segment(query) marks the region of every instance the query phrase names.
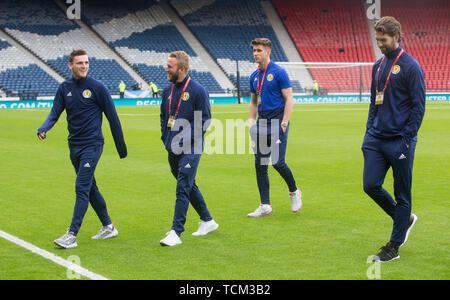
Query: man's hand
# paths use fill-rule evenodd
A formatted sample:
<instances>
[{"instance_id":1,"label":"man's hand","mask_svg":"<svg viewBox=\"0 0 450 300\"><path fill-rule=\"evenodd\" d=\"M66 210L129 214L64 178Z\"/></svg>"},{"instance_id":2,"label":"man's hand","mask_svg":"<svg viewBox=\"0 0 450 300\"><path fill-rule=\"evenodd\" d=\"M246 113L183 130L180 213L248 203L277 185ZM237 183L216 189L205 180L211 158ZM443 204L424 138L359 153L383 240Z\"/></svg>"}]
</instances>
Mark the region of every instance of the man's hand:
<instances>
[{"instance_id":1,"label":"man's hand","mask_svg":"<svg viewBox=\"0 0 450 300\"><path fill-rule=\"evenodd\" d=\"M281 126L283 133L285 133L287 129L288 123L289 122L283 122L282 121Z\"/></svg>"},{"instance_id":2,"label":"man's hand","mask_svg":"<svg viewBox=\"0 0 450 300\"><path fill-rule=\"evenodd\" d=\"M288 124L290 119L294 104L292 92L292 88L291 87L280 90L282 91L282 94L285 101L285 106L283 118L281 123L281 127L284 134L287 130Z\"/></svg>"},{"instance_id":3,"label":"man's hand","mask_svg":"<svg viewBox=\"0 0 450 300\"><path fill-rule=\"evenodd\" d=\"M37 134L40 141L41 140L42 140L46 138L46 133L44 132L39 133Z\"/></svg>"},{"instance_id":4,"label":"man's hand","mask_svg":"<svg viewBox=\"0 0 450 300\"><path fill-rule=\"evenodd\" d=\"M249 119L248 123L248 127L250 128L254 126L256 122L255 119Z\"/></svg>"}]
</instances>

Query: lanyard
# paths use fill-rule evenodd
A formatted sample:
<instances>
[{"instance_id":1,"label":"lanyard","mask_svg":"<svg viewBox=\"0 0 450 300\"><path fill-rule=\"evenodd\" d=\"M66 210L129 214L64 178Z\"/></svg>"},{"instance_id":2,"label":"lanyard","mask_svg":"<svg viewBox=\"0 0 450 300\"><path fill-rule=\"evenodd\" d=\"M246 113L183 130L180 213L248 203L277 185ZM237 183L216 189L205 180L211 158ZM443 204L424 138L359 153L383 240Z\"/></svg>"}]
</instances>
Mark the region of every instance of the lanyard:
<instances>
[{"instance_id":1,"label":"lanyard","mask_svg":"<svg viewBox=\"0 0 450 300\"><path fill-rule=\"evenodd\" d=\"M183 89L179 99L178 105L175 114L176 117L178 114L181 102L182 99L186 89L189 83L191 78L189 77L186 82ZM175 82L172 86L171 91L169 98L169 116L171 113L171 106L173 90L175 85Z\"/></svg>"},{"instance_id":2,"label":"lanyard","mask_svg":"<svg viewBox=\"0 0 450 300\"><path fill-rule=\"evenodd\" d=\"M402 48L400 52L398 55L392 65L389 73L385 83L383 91L385 90L388 84L390 76L392 72L393 68L404 51ZM376 91L380 91L378 89L378 82L380 70L384 60L385 56L383 57L377 72L376 87Z\"/></svg>"},{"instance_id":3,"label":"lanyard","mask_svg":"<svg viewBox=\"0 0 450 300\"><path fill-rule=\"evenodd\" d=\"M269 63L270 64L270 60L266 67L264 71L263 76L261 83L261 85L260 87L259 76L260 69L258 66L258 73L257 88L256 92L259 93L261 93L262 88L264 81L266 72L268 68Z\"/></svg>"}]
</instances>

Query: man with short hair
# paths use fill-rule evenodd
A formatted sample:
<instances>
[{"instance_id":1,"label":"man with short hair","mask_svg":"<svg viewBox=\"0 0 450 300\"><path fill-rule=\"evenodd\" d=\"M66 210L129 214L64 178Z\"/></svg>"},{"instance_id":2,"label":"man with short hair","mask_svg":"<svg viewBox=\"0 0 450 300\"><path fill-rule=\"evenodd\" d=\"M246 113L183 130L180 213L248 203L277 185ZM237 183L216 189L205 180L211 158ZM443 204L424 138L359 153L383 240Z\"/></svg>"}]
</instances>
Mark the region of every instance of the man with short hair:
<instances>
[{"instance_id":1,"label":"man with short hair","mask_svg":"<svg viewBox=\"0 0 450 300\"><path fill-rule=\"evenodd\" d=\"M63 111L66 110L69 135L68 140L71 161L77 174L75 187L76 193L76 201L71 224L66 234L54 241L55 244L63 248L70 248L77 247L76 237L81 226L84 217L90 203L102 223L102 228L92 239L104 239L117 236L118 232L111 221L107 210L106 203L97 186L94 176L95 169L103 151L104 139L102 132L102 113L105 113L110 125L111 132L120 158L125 158L127 154L127 148L125 143L121 126L115 107L108 90L102 83L87 75L89 68L89 59L85 50L74 50L70 55L68 65L72 73L72 78L65 81L59 86L53 102L53 106L46 120L38 130L37 135L40 140L45 139L49 130L54 126Z\"/></svg>"},{"instance_id":2,"label":"man with short hair","mask_svg":"<svg viewBox=\"0 0 450 300\"><path fill-rule=\"evenodd\" d=\"M293 107L292 89L287 72L270 59L272 44L268 38L256 38L251 43L253 50L253 55L258 68L250 77L251 101L249 111L249 126L251 137L254 142L256 178L260 196L260 206L253 212L248 214L248 217L272 216L272 206L270 205L268 167L270 158L273 166L282 177L287 184L290 194L292 212L297 213L302 207L301 192L297 187L292 172L286 163L285 158L289 128L289 122Z\"/></svg>"},{"instance_id":3,"label":"man with short hair","mask_svg":"<svg viewBox=\"0 0 450 300\"><path fill-rule=\"evenodd\" d=\"M185 230L184 226L189 205L190 202L200 217L201 221L199 229L191 235L198 236L203 236L216 229L220 226L212 219L203 197L195 181L196 174L203 149L204 134L211 118L211 113L208 93L203 87L188 75L189 65L189 55L183 51L175 51L169 55L166 68L168 79L172 84L163 91L161 106L160 122L161 128L161 138L168 153L168 158L172 174L177 179L175 210L171 229L159 243L163 246L175 246L182 243L180 238L181 234Z\"/></svg>"},{"instance_id":4,"label":"man with short hair","mask_svg":"<svg viewBox=\"0 0 450 300\"><path fill-rule=\"evenodd\" d=\"M377 44L384 56L374 64L372 72L371 99L365 135L362 147L364 158L364 166L363 181L364 191L393 219L393 228L390 240L372 260L382 262L399 259L399 249L407 240L410 232L418 219L416 215L411 213L411 196L413 163L418 131L424 116L425 108L425 85L423 72L420 64L399 45L402 40L401 25L394 17L384 17L375 23L375 33ZM382 187L387 171L392 167L393 172L395 201L389 193Z\"/></svg>"}]
</instances>

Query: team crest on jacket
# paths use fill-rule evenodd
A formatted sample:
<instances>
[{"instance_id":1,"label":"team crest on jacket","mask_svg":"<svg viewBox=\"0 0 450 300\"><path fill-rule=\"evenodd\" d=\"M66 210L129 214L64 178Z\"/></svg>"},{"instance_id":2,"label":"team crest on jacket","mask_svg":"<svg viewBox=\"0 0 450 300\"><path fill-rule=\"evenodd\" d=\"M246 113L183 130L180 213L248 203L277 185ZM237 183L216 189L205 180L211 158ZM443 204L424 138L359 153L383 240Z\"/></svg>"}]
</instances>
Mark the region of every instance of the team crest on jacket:
<instances>
[{"instance_id":1,"label":"team crest on jacket","mask_svg":"<svg viewBox=\"0 0 450 300\"><path fill-rule=\"evenodd\" d=\"M183 100L186 101L189 99L189 93L187 92L186 91L183 95Z\"/></svg>"},{"instance_id":2,"label":"team crest on jacket","mask_svg":"<svg viewBox=\"0 0 450 300\"><path fill-rule=\"evenodd\" d=\"M268 81L272 81L273 79L273 74L268 74L267 79Z\"/></svg>"},{"instance_id":3,"label":"team crest on jacket","mask_svg":"<svg viewBox=\"0 0 450 300\"><path fill-rule=\"evenodd\" d=\"M89 89L85 89L87 90L84 90L82 94L84 98L90 98L92 93L91 92Z\"/></svg>"},{"instance_id":4,"label":"team crest on jacket","mask_svg":"<svg viewBox=\"0 0 450 300\"><path fill-rule=\"evenodd\" d=\"M392 73L394 74L398 74L400 71L400 66L399 65L395 65L393 68Z\"/></svg>"}]
</instances>

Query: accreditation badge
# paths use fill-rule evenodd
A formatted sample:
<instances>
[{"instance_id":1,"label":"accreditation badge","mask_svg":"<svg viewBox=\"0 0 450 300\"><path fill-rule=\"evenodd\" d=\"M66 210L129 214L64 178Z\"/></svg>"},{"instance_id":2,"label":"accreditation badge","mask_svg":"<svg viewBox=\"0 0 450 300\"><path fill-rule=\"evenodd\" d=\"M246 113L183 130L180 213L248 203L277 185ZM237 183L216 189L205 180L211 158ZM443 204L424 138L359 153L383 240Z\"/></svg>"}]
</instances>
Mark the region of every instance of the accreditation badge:
<instances>
[{"instance_id":1,"label":"accreditation badge","mask_svg":"<svg viewBox=\"0 0 450 300\"><path fill-rule=\"evenodd\" d=\"M172 128L175 124L175 116L170 115L168 120L167 127Z\"/></svg>"},{"instance_id":2,"label":"accreditation badge","mask_svg":"<svg viewBox=\"0 0 450 300\"><path fill-rule=\"evenodd\" d=\"M377 92L376 95L375 101L375 105L382 105L383 103L384 97L384 93L383 91L381 92Z\"/></svg>"},{"instance_id":3,"label":"accreditation badge","mask_svg":"<svg viewBox=\"0 0 450 300\"><path fill-rule=\"evenodd\" d=\"M261 93L257 93L257 105L261 105L262 101L261 103Z\"/></svg>"}]
</instances>

